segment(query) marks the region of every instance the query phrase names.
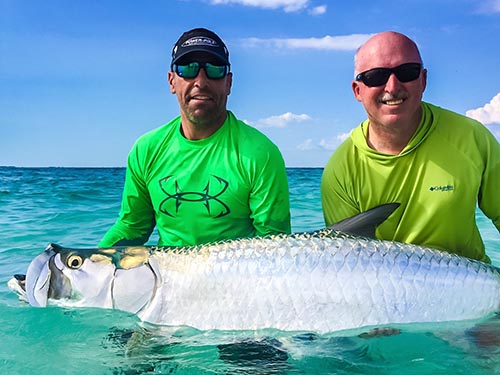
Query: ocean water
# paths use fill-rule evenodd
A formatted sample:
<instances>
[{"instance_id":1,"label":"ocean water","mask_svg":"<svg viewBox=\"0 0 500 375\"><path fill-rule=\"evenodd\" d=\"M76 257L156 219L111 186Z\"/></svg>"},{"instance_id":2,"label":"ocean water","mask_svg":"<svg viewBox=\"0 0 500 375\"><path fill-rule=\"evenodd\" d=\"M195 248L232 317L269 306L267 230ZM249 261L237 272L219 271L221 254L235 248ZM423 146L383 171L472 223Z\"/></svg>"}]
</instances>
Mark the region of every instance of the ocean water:
<instances>
[{"instance_id":1,"label":"ocean water","mask_svg":"<svg viewBox=\"0 0 500 375\"><path fill-rule=\"evenodd\" d=\"M16 273L24 274L31 260L51 242L74 247L94 247L114 221L119 209L125 169L20 168L0 167L0 232L3 240L0 249L0 374L7 374L311 374L467 374L500 374L500 321L498 317L484 321L402 327L399 334L370 338L359 337L357 331L323 335L304 334L300 335L272 330L245 332L200 331L184 327L155 327L142 324L135 316L123 312L99 309L34 308L19 300L7 287L7 281ZM289 169L293 231L298 232L319 229L323 226L319 189L322 169ZM500 266L500 246L499 235L491 223L478 211L477 218L490 256L495 265ZM156 242L154 233L149 243Z\"/></svg>"}]
</instances>

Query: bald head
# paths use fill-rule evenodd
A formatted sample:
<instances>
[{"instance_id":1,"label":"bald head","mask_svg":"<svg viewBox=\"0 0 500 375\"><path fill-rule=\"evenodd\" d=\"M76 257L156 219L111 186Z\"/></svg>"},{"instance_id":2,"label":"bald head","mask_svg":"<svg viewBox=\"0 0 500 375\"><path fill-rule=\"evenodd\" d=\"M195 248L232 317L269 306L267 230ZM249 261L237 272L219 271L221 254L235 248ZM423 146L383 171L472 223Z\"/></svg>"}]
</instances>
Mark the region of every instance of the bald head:
<instances>
[{"instance_id":1,"label":"bald head","mask_svg":"<svg viewBox=\"0 0 500 375\"><path fill-rule=\"evenodd\" d=\"M417 45L409 38L403 34L391 31L386 31L375 35L366 41L358 50L356 54L354 63L355 67L355 75L361 72L378 67L393 67L409 62L422 63L422 60Z\"/></svg>"}]
</instances>

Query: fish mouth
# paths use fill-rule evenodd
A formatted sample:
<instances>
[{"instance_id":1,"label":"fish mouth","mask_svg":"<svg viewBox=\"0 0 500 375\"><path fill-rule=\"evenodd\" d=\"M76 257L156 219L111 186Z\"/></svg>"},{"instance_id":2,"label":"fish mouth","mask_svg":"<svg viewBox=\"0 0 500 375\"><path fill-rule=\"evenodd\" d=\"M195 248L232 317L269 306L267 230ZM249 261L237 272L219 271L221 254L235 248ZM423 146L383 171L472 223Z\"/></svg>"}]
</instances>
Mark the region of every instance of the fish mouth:
<instances>
[{"instance_id":1,"label":"fish mouth","mask_svg":"<svg viewBox=\"0 0 500 375\"><path fill-rule=\"evenodd\" d=\"M50 286L50 281L51 271L49 265L50 261L56 254L50 244L44 252L36 257L30 264L26 273L25 286L26 298L29 304L36 307L45 307L47 304L48 295Z\"/></svg>"},{"instance_id":2,"label":"fish mouth","mask_svg":"<svg viewBox=\"0 0 500 375\"><path fill-rule=\"evenodd\" d=\"M49 298L61 298L68 290L56 291L52 285L55 279L66 279L60 270L55 266L54 261L57 254L57 245L50 244L43 253L34 258L28 267L26 275L18 274L8 281L9 288L18 295L21 300L25 300L31 305L35 307L46 307ZM61 282L58 284L66 284Z\"/></svg>"}]
</instances>

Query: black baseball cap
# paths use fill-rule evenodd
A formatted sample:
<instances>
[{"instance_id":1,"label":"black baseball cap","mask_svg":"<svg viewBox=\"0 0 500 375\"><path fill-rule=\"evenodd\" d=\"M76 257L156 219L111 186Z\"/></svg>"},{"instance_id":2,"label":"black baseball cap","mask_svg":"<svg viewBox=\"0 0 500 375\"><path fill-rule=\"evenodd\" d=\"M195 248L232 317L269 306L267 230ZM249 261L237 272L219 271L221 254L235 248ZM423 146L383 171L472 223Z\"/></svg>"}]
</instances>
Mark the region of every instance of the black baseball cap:
<instances>
[{"instance_id":1,"label":"black baseball cap","mask_svg":"<svg viewBox=\"0 0 500 375\"><path fill-rule=\"evenodd\" d=\"M197 28L190 30L183 33L174 46L172 52L172 65L177 63L180 59L193 52L204 52L213 55L224 64L229 65L229 53L227 48L221 38L213 32L204 28Z\"/></svg>"}]
</instances>

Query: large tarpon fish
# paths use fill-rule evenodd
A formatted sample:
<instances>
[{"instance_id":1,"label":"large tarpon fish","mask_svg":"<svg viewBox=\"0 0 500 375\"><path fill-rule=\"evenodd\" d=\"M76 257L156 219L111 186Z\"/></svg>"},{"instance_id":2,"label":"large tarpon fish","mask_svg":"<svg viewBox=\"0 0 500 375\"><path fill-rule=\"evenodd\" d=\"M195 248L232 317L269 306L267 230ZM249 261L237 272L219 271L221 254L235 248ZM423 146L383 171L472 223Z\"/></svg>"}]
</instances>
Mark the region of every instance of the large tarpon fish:
<instances>
[{"instance_id":1,"label":"large tarpon fish","mask_svg":"<svg viewBox=\"0 0 500 375\"><path fill-rule=\"evenodd\" d=\"M142 247L120 247L105 249L71 249L52 244L30 264L25 279L19 276L9 282L11 288L24 296L31 305L43 307L50 303L66 306L112 308L135 313L141 320L156 324L176 326L186 325L200 329L249 330L268 328L295 331L311 331L320 333L395 323L436 322L475 319L500 311L500 270L494 266L429 248L357 236L346 232L358 231L380 224L396 207L386 205L349 219L331 228L309 233L234 240L194 247L176 248Z\"/></svg>"}]
</instances>

